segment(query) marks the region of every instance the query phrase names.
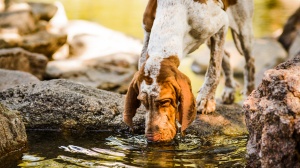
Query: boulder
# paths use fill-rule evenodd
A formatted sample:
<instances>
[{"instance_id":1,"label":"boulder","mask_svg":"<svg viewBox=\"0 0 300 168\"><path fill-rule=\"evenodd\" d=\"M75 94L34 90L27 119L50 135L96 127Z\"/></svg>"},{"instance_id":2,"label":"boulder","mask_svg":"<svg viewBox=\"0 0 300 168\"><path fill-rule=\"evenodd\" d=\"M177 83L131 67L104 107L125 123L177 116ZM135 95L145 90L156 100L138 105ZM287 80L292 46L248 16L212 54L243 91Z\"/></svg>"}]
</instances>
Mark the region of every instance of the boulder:
<instances>
[{"instance_id":1,"label":"boulder","mask_svg":"<svg viewBox=\"0 0 300 168\"><path fill-rule=\"evenodd\" d=\"M53 4L49 3L33 2L28 2L29 6L30 5L32 12L36 19L37 20L44 20L48 21L55 15L57 11L57 7Z\"/></svg>"},{"instance_id":2,"label":"boulder","mask_svg":"<svg viewBox=\"0 0 300 168\"><path fill-rule=\"evenodd\" d=\"M256 74L256 84L258 85L261 80L263 75L262 75L264 71L275 66L284 61L287 57L287 53L284 49L279 42L272 38L262 38L260 39L255 39L253 47L253 56L255 60ZM244 57L240 55L232 41L230 41L225 43L225 49L230 55L230 62L233 69L235 75L242 76L243 74L245 62ZM204 74L208 66L209 61L210 57L210 51L207 46L203 48L203 49L197 52L190 54L195 60L192 65L192 69L195 73L199 73Z\"/></svg>"},{"instance_id":3,"label":"boulder","mask_svg":"<svg viewBox=\"0 0 300 168\"><path fill-rule=\"evenodd\" d=\"M12 109L20 111L24 121L26 128L37 129L56 129L71 128L80 130L83 129L89 129L102 130L115 127L120 129L125 128L125 124L122 123L122 114L124 101L122 95L109 92L89 87L66 80L51 80L49 81L43 81L37 84L32 84L19 86L0 92L0 102Z\"/></svg>"},{"instance_id":4,"label":"boulder","mask_svg":"<svg viewBox=\"0 0 300 168\"><path fill-rule=\"evenodd\" d=\"M78 131L91 130L108 130L125 132L129 131L128 127L122 122L122 113L124 110L124 104L125 96L119 94L92 88L66 80L52 80L50 81L43 81L39 83L19 86L0 92L0 102L12 109L19 110L23 118L25 124L27 128L38 129L61 129L65 130L74 129ZM191 133L201 136L208 136L214 134L241 135L248 134L244 122L244 114L240 105L217 105L217 112L211 115L199 115L196 120L186 132ZM133 120L135 133L144 134L144 121L145 110L143 106L139 108L137 113Z\"/></svg>"},{"instance_id":5,"label":"boulder","mask_svg":"<svg viewBox=\"0 0 300 168\"><path fill-rule=\"evenodd\" d=\"M38 53L42 54L46 56L50 59L52 59L52 55L58 50L66 43L67 37L66 35L61 33L57 34L51 33L41 27L45 27L44 23L41 21L39 26L41 30L37 32L30 34L22 36L21 36L13 29L7 29L0 31L0 47L3 48L11 48L20 47L31 52Z\"/></svg>"},{"instance_id":6,"label":"boulder","mask_svg":"<svg viewBox=\"0 0 300 168\"><path fill-rule=\"evenodd\" d=\"M101 89L118 92L119 93L126 93L127 89L132 78L136 70L137 65L134 65L135 61L130 54L122 53L111 55L85 60L83 59L73 59L54 61L50 61L47 67L46 74L47 79L66 79L89 86L96 88Z\"/></svg>"},{"instance_id":7,"label":"boulder","mask_svg":"<svg viewBox=\"0 0 300 168\"><path fill-rule=\"evenodd\" d=\"M39 31L36 33L24 36L23 35L22 41L19 47L21 47L29 51L36 53L44 54L46 56L50 59L52 59L52 55L61 47L66 43L67 39L67 35L62 33L61 34L57 34L51 33L45 30L41 30L43 31Z\"/></svg>"},{"instance_id":8,"label":"boulder","mask_svg":"<svg viewBox=\"0 0 300 168\"><path fill-rule=\"evenodd\" d=\"M37 83L41 81L36 77L30 74L25 72L17 71L10 70L0 69L0 91L5 90L9 88L11 88L19 85L33 83Z\"/></svg>"},{"instance_id":9,"label":"boulder","mask_svg":"<svg viewBox=\"0 0 300 168\"><path fill-rule=\"evenodd\" d=\"M296 168L300 167L300 88L300 55L297 55L295 58L284 63L280 64L273 69L266 71L262 82L256 90L255 89L244 103L243 107L245 111L247 127L249 131L249 138L247 146L248 160L248 167L283 167Z\"/></svg>"},{"instance_id":10,"label":"boulder","mask_svg":"<svg viewBox=\"0 0 300 168\"><path fill-rule=\"evenodd\" d=\"M17 10L19 11L4 12L0 13L0 29L7 28L15 28L17 29L19 34L26 34L33 33L36 29L36 24L35 19L31 11L29 10Z\"/></svg>"},{"instance_id":11,"label":"boulder","mask_svg":"<svg viewBox=\"0 0 300 168\"><path fill-rule=\"evenodd\" d=\"M70 57L80 57L85 59L89 59L101 56L110 55L118 53L128 53L133 55L137 55L135 58L137 62L139 56L142 49L142 44L139 40L132 38L128 36L123 33L109 29L96 23L80 20L73 20L68 22L65 26L61 28L60 32L64 33L68 35L68 43L70 46Z\"/></svg>"},{"instance_id":12,"label":"boulder","mask_svg":"<svg viewBox=\"0 0 300 168\"><path fill-rule=\"evenodd\" d=\"M8 109L0 103L0 157L1 166L4 166L2 162L1 161L6 156L13 153L19 152L24 150L27 145L27 137L25 127L20 115L19 112L10 110Z\"/></svg>"},{"instance_id":13,"label":"boulder","mask_svg":"<svg viewBox=\"0 0 300 168\"><path fill-rule=\"evenodd\" d=\"M17 70L31 73L32 74L38 78L43 80L43 78L48 60L46 57L41 54L32 53L25 50L21 48L13 48L9 49L1 49L0 52L0 68L4 69L13 70Z\"/></svg>"}]
</instances>

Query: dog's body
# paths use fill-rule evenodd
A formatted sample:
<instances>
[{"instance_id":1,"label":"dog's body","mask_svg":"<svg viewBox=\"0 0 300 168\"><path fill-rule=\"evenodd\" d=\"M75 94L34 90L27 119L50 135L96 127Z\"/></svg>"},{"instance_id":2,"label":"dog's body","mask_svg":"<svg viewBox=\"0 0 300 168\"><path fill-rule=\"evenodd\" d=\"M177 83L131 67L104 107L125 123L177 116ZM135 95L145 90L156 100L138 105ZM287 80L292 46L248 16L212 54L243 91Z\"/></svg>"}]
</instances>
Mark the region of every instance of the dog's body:
<instances>
[{"instance_id":1,"label":"dog's body","mask_svg":"<svg viewBox=\"0 0 300 168\"><path fill-rule=\"evenodd\" d=\"M196 115L196 109L194 99L192 93L189 79L176 68L179 66L179 59L196 50L199 46L207 41L211 51L211 57L204 84L198 94L196 103L198 112L207 113L215 111L215 91L219 82L221 67L223 67L226 80L225 85L225 90L222 98L224 103L232 103L234 99L234 86L233 77L228 58L223 49L226 34L229 23L232 29L232 33L237 47L241 53L245 56L246 63L245 70L245 93L248 94L254 89L254 69L253 60L251 56L252 23L253 3L251 0L149 0L144 16L145 41L141 57L139 63L139 70L132 81L131 86L129 87L125 105L124 120L129 126L132 126L132 118L141 101L147 109L146 120L146 136L149 141L169 141L176 135L176 127L175 120L177 119L181 125L181 131L184 131L194 119Z\"/></svg>"}]
</instances>

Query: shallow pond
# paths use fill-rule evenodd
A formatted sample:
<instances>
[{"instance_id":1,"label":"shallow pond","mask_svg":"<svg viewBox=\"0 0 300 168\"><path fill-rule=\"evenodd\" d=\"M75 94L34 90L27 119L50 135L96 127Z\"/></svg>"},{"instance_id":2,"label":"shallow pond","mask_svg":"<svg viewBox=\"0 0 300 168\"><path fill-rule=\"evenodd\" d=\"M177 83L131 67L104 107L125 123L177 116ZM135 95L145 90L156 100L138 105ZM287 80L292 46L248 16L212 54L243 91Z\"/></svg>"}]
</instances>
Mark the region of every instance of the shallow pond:
<instances>
[{"instance_id":1,"label":"shallow pond","mask_svg":"<svg viewBox=\"0 0 300 168\"><path fill-rule=\"evenodd\" d=\"M32 131L28 131L29 148L28 152L24 153L22 160L19 161L18 166L23 167L100 167L244 167L245 163L245 155L247 136L230 137L226 136L216 136L205 139L191 135L187 135L183 140L178 136L172 144L158 145L148 145L143 135L112 134L111 132L92 132L86 133L80 136L74 136L57 132Z\"/></svg>"}]
</instances>

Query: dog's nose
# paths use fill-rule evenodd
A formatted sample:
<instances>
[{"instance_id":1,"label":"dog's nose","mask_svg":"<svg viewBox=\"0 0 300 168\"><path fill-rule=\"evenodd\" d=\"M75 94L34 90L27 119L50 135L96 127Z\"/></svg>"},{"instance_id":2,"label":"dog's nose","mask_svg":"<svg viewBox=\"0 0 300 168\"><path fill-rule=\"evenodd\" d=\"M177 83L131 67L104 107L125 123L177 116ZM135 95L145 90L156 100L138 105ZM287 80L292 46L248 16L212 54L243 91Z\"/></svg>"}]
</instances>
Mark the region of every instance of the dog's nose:
<instances>
[{"instance_id":1,"label":"dog's nose","mask_svg":"<svg viewBox=\"0 0 300 168\"><path fill-rule=\"evenodd\" d=\"M157 142L161 139L161 135L157 133L146 133L146 137L148 142Z\"/></svg>"}]
</instances>

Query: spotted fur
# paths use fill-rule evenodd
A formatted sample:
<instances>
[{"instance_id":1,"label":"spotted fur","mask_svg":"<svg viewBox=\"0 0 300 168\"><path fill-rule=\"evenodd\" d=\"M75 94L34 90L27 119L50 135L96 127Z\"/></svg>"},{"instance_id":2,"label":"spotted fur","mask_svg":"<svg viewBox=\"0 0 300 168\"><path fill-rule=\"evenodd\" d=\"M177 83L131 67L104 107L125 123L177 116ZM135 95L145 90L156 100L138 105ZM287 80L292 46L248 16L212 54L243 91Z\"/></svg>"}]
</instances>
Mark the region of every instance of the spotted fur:
<instances>
[{"instance_id":1,"label":"spotted fur","mask_svg":"<svg viewBox=\"0 0 300 168\"><path fill-rule=\"evenodd\" d=\"M182 133L191 124L196 115L196 105L199 112L208 113L215 111L215 100L214 96L216 88L219 82L221 67L223 67L226 77L226 89L230 91L225 94L224 99L230 99L229 103L232 102L231 98L234 91L234 85L232 81L232 73L227 59L223 59L224 49L223 50L225 36L231 17L228 18L227 8L233 6L229 12L236 15L238 11L240 15L232 20L237 20L241 16L247 18L247 11L244 16L240 9L240 5L252 3L252 0L149 0L143 19L145 34L144 45L139 63L139 69L131 83L127 93L125 105L124 120L126 124L132 127L132 118L135 114L136 109L141 103L147 108L145 133L148 141L169 141L175 137L176 129L175 119L180 123ZM205 82L198 95L196 103L191 90L190 80L178 70L179 60L191 52L195 50L207 40L211 50L211 55L210 64L205 78ZM248 70L254 67L252 63L248 63L247 59L251 61L251 40L247 41L251 37L251 33L247 32L250 36L239 44L237 44L238 48L245 51L246 61L250 68L245 69L248 74L247 78L250 84L253 72ZM243 36L243 32L239 32L240 23L233 25L235 36ZM243 29L251 30L251 26ZM251 89L251 84L246 87ZM249 22L246 18L242 19Z\"/></svg>"}]
</instances>

